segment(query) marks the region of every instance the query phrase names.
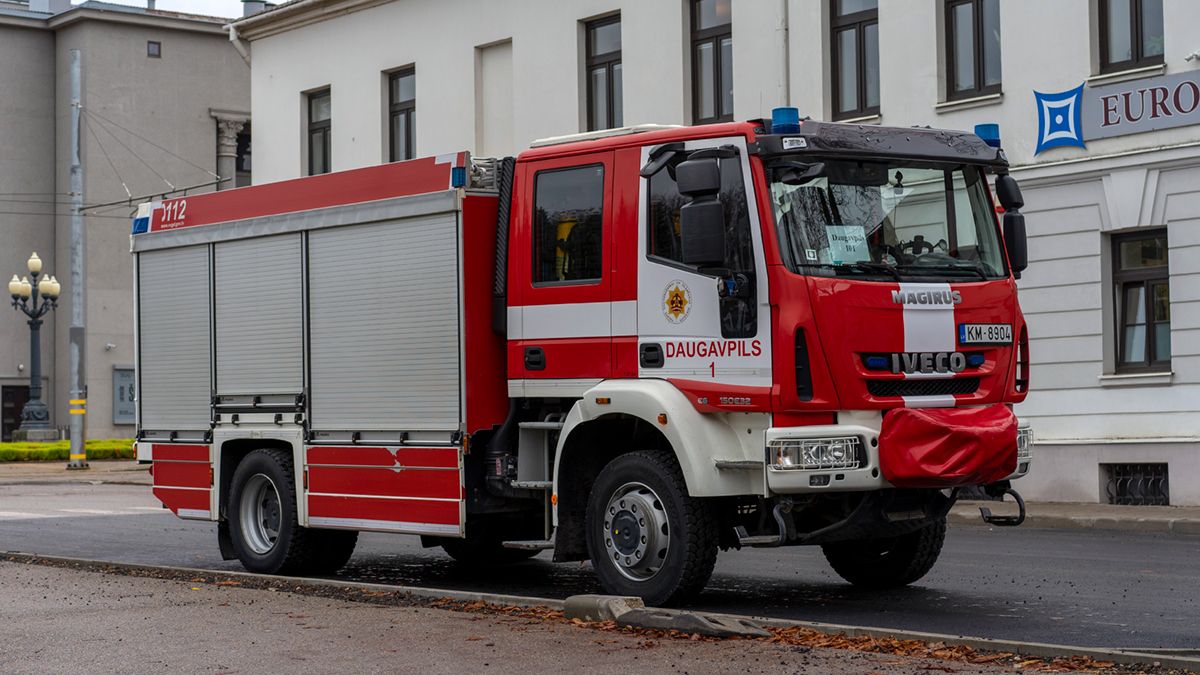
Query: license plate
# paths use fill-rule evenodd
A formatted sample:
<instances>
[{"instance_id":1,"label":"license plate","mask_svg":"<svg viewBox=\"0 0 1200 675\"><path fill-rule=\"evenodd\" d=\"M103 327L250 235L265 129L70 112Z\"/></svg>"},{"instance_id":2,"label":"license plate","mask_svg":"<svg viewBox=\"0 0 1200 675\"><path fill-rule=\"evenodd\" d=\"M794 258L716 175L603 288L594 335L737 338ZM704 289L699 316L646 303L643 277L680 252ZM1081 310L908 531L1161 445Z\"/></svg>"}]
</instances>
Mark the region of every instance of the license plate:
<instances>
[{"instance_id":1,"label":"license plate","mask_svg":"<svg viewBox=\"0 0 1200 675\"><path fill-rule=\"evenodd\" d=\"M1012 344L1012 324L959 324L959 344Z\"/></svg>"}]
</instances>

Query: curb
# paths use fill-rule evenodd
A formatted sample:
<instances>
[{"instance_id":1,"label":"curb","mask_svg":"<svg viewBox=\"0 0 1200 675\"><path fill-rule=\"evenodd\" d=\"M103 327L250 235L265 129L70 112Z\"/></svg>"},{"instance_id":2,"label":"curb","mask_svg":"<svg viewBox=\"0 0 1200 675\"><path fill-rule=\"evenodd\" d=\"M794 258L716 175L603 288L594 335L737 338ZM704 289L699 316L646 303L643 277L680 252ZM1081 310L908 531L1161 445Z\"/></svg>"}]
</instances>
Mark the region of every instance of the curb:
<instances>
[{"instance_id":1,"label":"curb","mask_svg":"<svg viewBox=\"0 0 1200 675\"><path fill-rule=\"evenodd\" d=\"M282 581L295 585L320 586L362 589L391 592L403 592L416 596L440 600L446 598L468 602L482 602L493 605L526 607L545 606L553 610L563 610L564 601L526 596L468 592L423 587L401 586L385 584L361 583L317 578L276 576L234 571L211 570L198 568L117 562L59 556L38 555L19 552L0 552L0 558L16 558L28 560L45 560L57 562L136 569L210 574L238 578Z\"/></svg>"},{"instance_id":2,"label":"curb","mask_svg":"<svg viewBox=\"0 0 1200 675\"><path fill-rule=\"evenodd\" d=\"M1022 527L1031 528L1086 529L1131 532L1180 534L1200 535L1200 521L1192 519L1096 517L1070 516L1050 514L1038 515L1028 513ZM981 519L976 509L972 506L973 513L953 510L947 516L948 525L987 526Z\"/></svg>"},{"instance_id":3,"label":"curb","mask_svg":"<svg viewBox=\"0 0 1200 675\"><path fill-rule=\"evenodd\" d=\"M843 633L849 637L864 635L879 638L890 637L901 640L917 640L967 646L977 649L1052 658L1083 656L1128 665L1149 665L1200 673L1200 650L1122 649L1091 648L889 629L706 612L703 615L736 623L749 622L759 626L777 628L805 627L827 634ZM115 567L129 569L160 570L282 581L297 585L322 586L408 593L415 596L436 599L452 598L456 600L506 606L529 607L542 606L561 611L579 595L565 601L527 596L468 592L441 589L352 582L315 578L274 576L232 571L219 571L183 567L116 562L56 556L44 556L25 553L3 552L2 557ZM672 615L693 614L683 610L658 609L654 611ZM626 600L617 596L590 596L596 603L599 599ZM1192 652L1197 656L1183 656Z\"/></svg>"}]
</instances>

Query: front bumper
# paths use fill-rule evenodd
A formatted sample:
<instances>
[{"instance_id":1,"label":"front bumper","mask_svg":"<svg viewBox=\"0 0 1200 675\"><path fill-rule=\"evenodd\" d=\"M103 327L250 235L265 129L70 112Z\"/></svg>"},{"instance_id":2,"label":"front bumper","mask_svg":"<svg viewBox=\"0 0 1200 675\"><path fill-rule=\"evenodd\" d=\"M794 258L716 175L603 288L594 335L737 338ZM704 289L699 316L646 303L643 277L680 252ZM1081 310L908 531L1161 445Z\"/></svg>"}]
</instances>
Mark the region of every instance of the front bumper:
<instances>
[{"instance_id":1,"label":"front bumper","mask_svg":"<svg viewBox=\"0 0 1200 675\"><path fill-rule=\"evenodd\" d=\"M764 459L765 482L769 494L813 494L823 492L854 492L875 490L893 487L881 473L879 454L880 416L860 413L839 413L857 423L798 427L770 427L765 434L766 445ZM781 442L841 438L858 438L859 457L857 465L851 468L801 468L779 469L773 467L772 446ZM1004 480L1016 480L1028 474L1032 462L1033 434L1029 420L1018 419L1018 453L1016 470Z\"/></svg>"}]
</instances>

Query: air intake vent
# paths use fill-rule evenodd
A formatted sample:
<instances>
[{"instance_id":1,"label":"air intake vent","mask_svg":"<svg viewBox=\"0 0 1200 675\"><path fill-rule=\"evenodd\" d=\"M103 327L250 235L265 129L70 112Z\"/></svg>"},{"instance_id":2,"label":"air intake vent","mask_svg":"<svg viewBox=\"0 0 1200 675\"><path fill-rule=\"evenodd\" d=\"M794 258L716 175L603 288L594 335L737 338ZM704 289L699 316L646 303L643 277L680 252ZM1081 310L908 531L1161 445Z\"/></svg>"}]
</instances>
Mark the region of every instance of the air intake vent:
<instances>
[{"instance_id":1,"label":"air intake vent","mask_svg":"<svg viewBox=\"0 0 1200 675\"><path fill-rule=\"evenodd\" d=\"M812 383L812 376L804 329L797 326L795 340L795 366L796 388L798 399L805 402L811 401L814 395Z\"/></svg>"},{"instance_id":2,"label":"air intake vent","mask_svg":"<svg viewBox=\"0 0 1200 675\"><path fill-rule=\"evenodd\" d=\"M949 395L957 394L962 395L975 393L979 387L980 377L966 377L964 378L932 379L909 379L867 380L868 391L871 396L880 398Z\"/></svg>"}]
</instances>

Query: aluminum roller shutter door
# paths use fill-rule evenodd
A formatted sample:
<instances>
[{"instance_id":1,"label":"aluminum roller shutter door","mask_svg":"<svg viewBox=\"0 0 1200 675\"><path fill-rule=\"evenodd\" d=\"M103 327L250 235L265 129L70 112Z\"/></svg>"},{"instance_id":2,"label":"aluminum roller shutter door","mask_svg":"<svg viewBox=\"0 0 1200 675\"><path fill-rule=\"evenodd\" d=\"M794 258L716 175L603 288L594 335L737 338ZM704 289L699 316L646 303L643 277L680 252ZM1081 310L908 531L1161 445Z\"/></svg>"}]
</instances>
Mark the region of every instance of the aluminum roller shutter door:
<instances>
[{"instance_id":1,"label":"aluminum roller shutter door","mask_svg":"<svg viewBox=\"0 0 1200 675\"><path fill-rule=\"evenodd\" d=\"M216 350L217 362L216 383L218 395L300 394L303 390L303 339L301 234L267 237L224 242L215 245L216 289Z\"/></svg>"},{"instance_id":2,"label":"aluminum roller shutter door","mask_svg":"<svg viewBox=\"0 0 1200 675\"><path fill-rule=\"evenodd\" d=\"M207 245L139 253L139 357L141 429L157 431L207 431L211 416L210 297L209 251Z\"/></svg>"},{"instance_id":3,"label":"aluminum roller shutter door","mask_svg":"<svg viewBox=\"0 0 1200 675\"><path fill-rule=\"evenodd\" d=\"M333 430L456 430L460 421L457 213L314 231L309 238L309 286L311 374L311 412L313 429Z\"/></svg>"}]
</instances>

